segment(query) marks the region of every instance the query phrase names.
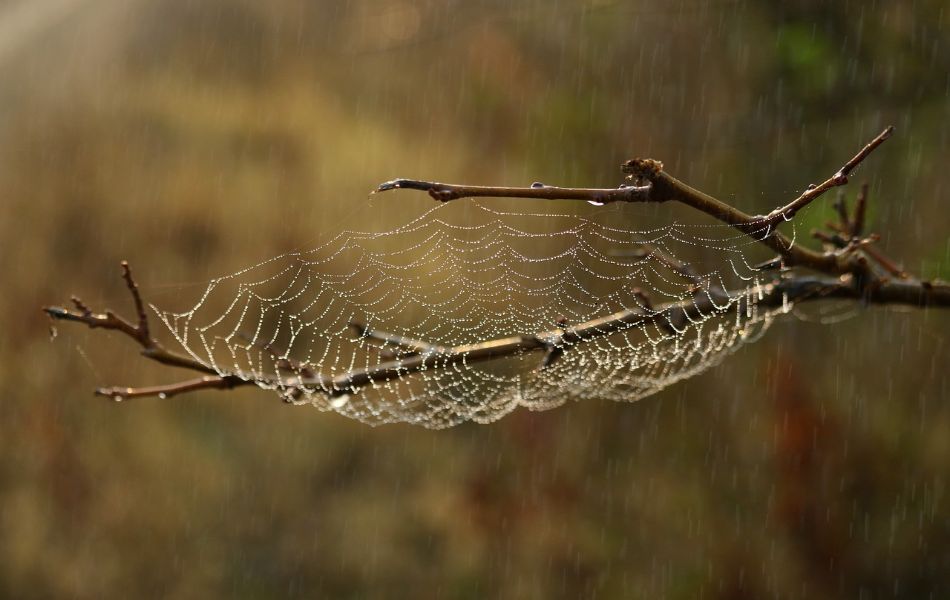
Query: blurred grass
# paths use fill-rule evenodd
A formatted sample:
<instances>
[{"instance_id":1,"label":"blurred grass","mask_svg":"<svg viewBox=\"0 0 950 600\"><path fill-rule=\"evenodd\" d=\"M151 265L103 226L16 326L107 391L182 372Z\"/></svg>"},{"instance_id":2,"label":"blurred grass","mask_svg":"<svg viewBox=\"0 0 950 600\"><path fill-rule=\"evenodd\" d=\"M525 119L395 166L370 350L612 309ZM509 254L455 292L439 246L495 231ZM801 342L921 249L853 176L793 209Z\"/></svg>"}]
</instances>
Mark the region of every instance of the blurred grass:
<instances>
[{"instance_id":1,"label":"blurred grass","mask_svg":"<svg viewBox=\"0 0 950 600\"><path fill-rule=\"evenodd\" d=\"M353 3L89 0L64 21L0 57L6 86L0 91L0 265L3 277L0 393L0 595L15 597L171 596L682 597L934 597L950 586L950 522L946 494L950 461L946 316L935 312L868 310L837 326L790 320L716 369L633 406L588 402L545 413L519 412L492 426L433 432L398 426L370 429L333 415L280 406L270 394L246 390L116 406L89 397L95 385L164 383L176 375L147 363L117 337L61 325L53 344L37 307L80 295L92 305L128 309L116 263L130 259L149 299L165 309L190 305L207 280L288 250L311 247L342 228L389 228L428 206L425 197L367 198L376 183L398 176L490 183L614 184L619 162L636 155L660 158L671 172L752 212L765 212L831 172L886 123L899 131L856 175L872 182L872 228L884 234L883 247L912 269L947 277L946 168L948 132L946 13L938 2L870 7L686 2L665 6L611 3ZM826 202L801 214L800 240L829 214Z\"/></svg>"}]
</instances>

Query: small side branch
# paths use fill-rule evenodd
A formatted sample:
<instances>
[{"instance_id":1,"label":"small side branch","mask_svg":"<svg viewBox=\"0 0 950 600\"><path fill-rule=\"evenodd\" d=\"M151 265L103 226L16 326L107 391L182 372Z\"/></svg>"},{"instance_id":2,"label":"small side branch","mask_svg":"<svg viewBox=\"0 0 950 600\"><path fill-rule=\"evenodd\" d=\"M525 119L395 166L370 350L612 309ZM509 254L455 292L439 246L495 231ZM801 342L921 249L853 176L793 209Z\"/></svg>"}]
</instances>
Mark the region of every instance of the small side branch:
<instances>
[{"instance_id":1,"label":"small side branch","mask_svg":"<svg viewBox=\"0 0 950 600\"><path fill-rule=\"evenodd\" d=\"M894 126L889 126L866 145L853 157L848 161L832 176L817 186L811 185L797 198L785 206L777 209L765 217L767 221L775 225L784 220L791 220L797 212L821 196L830 189L847 184L852 171L859 165L879 146L893 134Z\"/></svg>"},{"instance_id":2,"label":"small side branch","mask_svg":"<svg viewBox=\"0 0 950 600\"><path fill-rule=\"evenodd\" d=\"M168 385L142 388L113 387L96 389L97 395L120 399L148 396L170 397L176 394L201 389L226 389L254 383L234 376L221 376L213 369L190 357L167 350L151 335L146 310L137 283L127 262L122 261L122 275L133 301L137 317L135 324L110 310L96 314L78 297L71 298L74 309L52 306L42 309L53 320L81 323L93 329L116 330L137 342L141 347L143 356L165 365L183 368L206 374L203 378Z\"/></svg>"},{"instance_id":3,"label":"small side branch","mask_svg":"<svg viewBox=\"0 0 950 600\"><path fill-rule=\"evenodd\" d=\"M860 246L861 250L889 274L900 279L907 279L909 276L899 265L872 245L879 238L876 235L860 242Z\"/></svg>"},{"instance_id":4,"label":"small side branch","mask_svg":"<svg viewBox=\"0 0 950 600\"><path fill-rule=\"evenodd\" d=\"M865 255L873 261L878 269L882 269L888 275L904 279L910 278L908 274L894 261L873 245L881 238L875 233L863 238L868 192L868 185L864 182L859 189L853 215L850 214L842 194L835 203L840 222L826 222L827 232L818 230L812 232L813 237L836 249L843 255L850 254L859 268L854 271L858 274L867 276L865 264L860 254Z\"/></svg>"},{"instance_id":5,"label":"small side branch","mask_svg":"<svg viewBox=\"0 0 950 600\"><path fill-rule=\"evenodd\" d=\"M148 397L154 397L165 399L181 394L207 389L226 390L252 383L234 376L206 376L199 378L166 385L143 387L104 387L95 389L95 395L107 397L119 401L130 399Z\"/></svg>"},{"instance_id":6,"label":"small side branch","mask_svg":"<svg viewBox=\"0 0 950 600\"><path fill-rule=\"evenodd\" d=\"M358 321L351 321L349 325L359 337L369 339L387 345L402 349L401 356L407 356L421 354L444 353L446 347L374 329ZM380 348L381 353L395 357L395 353L389 348Z\"/></svg>"}]
</instances>

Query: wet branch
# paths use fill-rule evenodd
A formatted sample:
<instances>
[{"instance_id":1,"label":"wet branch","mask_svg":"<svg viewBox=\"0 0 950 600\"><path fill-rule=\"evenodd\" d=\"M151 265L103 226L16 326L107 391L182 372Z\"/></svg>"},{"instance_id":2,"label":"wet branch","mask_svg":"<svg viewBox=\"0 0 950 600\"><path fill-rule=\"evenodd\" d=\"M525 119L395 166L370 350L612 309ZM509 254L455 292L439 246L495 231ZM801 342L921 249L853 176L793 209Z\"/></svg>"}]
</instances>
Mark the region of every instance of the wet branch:
<instances>
[{"instance_id":1,"label":"wet branch","mask_svg":"<svg viewBox=\"0 0 950 600\"><path fill-rule=\"evenodd\" d=\"M794 244L775 229L829 190L846 184L853 170L894 132L889 126L823 183L810 186L798 198L764 216L751 216L668 175L659 161L637 158L622 165L632 184L613 189L556 187L537 183L528 188L455 185L398 178L380 185L375 192L397 189L421 190L440 201L483 196L554 200L583 200L599 204L611 202L680 202L732 226L777 252L776 257L758 266L762 273L775 272L773 280L755 290L759 307L778 308L793 303L833 299L854 301L867 304L950 307L950 283L915 279L874 245L879 235L864 235L868 189L862 185L852 213L841 195L835 205L840 221L812 234L825 244L821 251ZM748 290L726 291L695 272L691 267L651 245L642 249L691 284L691 299L657 305L643 291L633 290L640 306L581 323L570 324L560 318L551 330L451 347L373 329L366 323L350 322L358 340L374 344L384 362L369 368L352 370L335 376L318 373L312 366L294 361L270 346L247 340L269 354L283 375L248 380L236 374L221 374L195 359L165 349L150 333L145 305L127 262L122 262L122 276L133 301L137 319L130 321L110 311L95 313L78 298L71 299L75 308L49 307L43 309L50 318L120 332L138 343L144 356L160 363L199 372L202 377L166 385L134 388L124 387L99 388L95 393L117 399L170 396L205 389L225 390L258 383L288 390L293 398L310 391L337 397L354 393L369 385L398 379L423 370L439 369L539 351L544 353L538 368L548 368L575 345L631 329L653 326L665 335L674 335L692 321L714 312L748 310ZM811 269L819 275L793 274L786 269L797 266Z\"/></svg>"},{"instance_id":2,"label":"wet branch","mask_svg":"<svg viewBox=\"0 0 950 600\"><path fill-rule=\"evenodd\" d=\"M127 262L123 261L121 265L123 278L133 301L137 317L135 324L110 310L96 314L78 297L71 297L74 309L53 306L42 308L52 320L75 322L87 325L90 329L101 329L117 331L129 337L141 346L141 355L162 364L205 373L205 377L169 385L144 388L108 387L95 389L95 394L117 399L151 396L170 397L177 394L202 389L226 389L254 383L235 376L221 376L213 369L189 357L168 350L151 336L147 315L138 286Z\"/></svg>"},{"instance_id":3,"label":"wet branch","mask_svg":"<svg viewBox=\"0 0 950 600\"><path fill-rule=\"evenodd\" d=\"M396 379L423 370L449 367L461 363L470 364L533 351L548 351L552 347L567 351L571 346L634 328L641 328L652 324L666 330L682 330L689 322L715 311L729 301L727 293L710 290L689 300L661 305L646 310L636 309L626 310L587 322L529 335L515 336L450 348L441 353L416 355L407 359L387 362L368 369L355 370L331 379L300 380L299 384L336 396L355 393L362 387ZM762 286L762 297L756 304L769 308L777 308L786 304L829 299L850 300L876 304L899 304L920 307L950 307L950 284L912 280L880 283L863 289L856 284L853 277L848 275L841 277L797 277ZM730 311L746 311L746 297L731 305Z\"/></svg>"},{"instance_id":4,"label":"wet branch","mask_svg":"<svg viewBox=\"0 0 950 600\"><path fill-rule=\"evenodd\" d=\"M641 291L643 307L623 311L578 324L559 323L553 330L452 347L413 341L411 348L425 351L394 359L366 369L357 369L334 377L319 374L308 368L301 368L298 375L285 377L280 380L263 378L260 382L300 391L305 389L335 397L356 393L365 386L397 379L426 369L442 369L463 363L470 364L537 351L545 352L541 367L547 367L572 346L627 330L652 325L669 334L686 327L689 322L715 311L740 295L708 288L685 301L656 305ZM857 301L872 304L894 304L921 307L950 307L950 284L907 279L897 281L881 280L863 284L850 274L838 277L801 276L777 280L761 287L760 307L777 308L785 304L832 299ZM95 394L118 399L127 399L151 396L163 398L203 389L224 390L257 383L234 375L212 375L163 386L134 388L126 387L99 388ZM43 309L54 319L82 322L90 326L118 330L139 341L135 328L128 329L118 324L126 321L110 312L111 320L106 315L84 314L56 307ZM143 355L161 362L204 372L210 370L200 363L163 350L159 352L143 350ZM748 296L743 293L740 299L732 304L729 311L745 311ZM377 332L378 339L391 343L407 339ZM373 337L365 325L354 323L352 327L368 338ZM173 360L160 360L169 356L177 357Z\"/></svg>"},{"instance_id":5,"label":"wet branch","mask_svg":"<svg viewBox=\"0 0 950 600\"><path fill-rule=\"evenodd\" d=\"M236 377L208 376L166 385L133 388L129 387L116 387L96 388L95 395L110 397L117 401L146 397L154 397L165 399L177 395L207 389L227 390L238 386L253 383Z\"/></svg>"},{"instance_id":6,"label":"wet branch","mask_svg":"<svg viewBox=\"0 0 950 600\"><path fill-rule=\"evenodd\" d=\"M817 186L809 186L799 197L788 204L775 210L765 218L774 224L778 224L782 220L789 220L794 217L797 212L818 198L832 188L848 184L850 173L879 146L893 134L894 126L888 126L864 147L832 176Z\"/></svg>"},{"instance_id":7,"label":"wet branch","mask_svg":"<svg viewBox=\"0 0 950 600\"><path fill-rule=\"evenodd\" d=\"M443 202L465 198L486 197L506 197L530 199L561 200L581 200L598 204L604 204L614 202L650 202L650 186L624 186L617 188L570 188L551 186L536 182L529 187L507 187L463 185L405 179L397 179L380 184L373 193L377 193L398 189L408 189L426 191L433 199Z\"/></svg>"},{"instance_id":8,"label":"wet branch","mask_svg":"<svg viewBox=\"0 0 950 600\"><path fill-rule=\"evenodd\" d=\"M624 163L621 168L634 185L626 185L613 189L591 188L565 188L536 183L529 187L502 187L461 185L406 179L398 179L380 184L374 194L396 189L409 189L425 191L433 198L443 202L465 198L490 196L532 199L563 200L580 200L598 204L614 202L638 202L659 203L674 201L687 205L734 227L772 249L782 257L786 266L803 266L825 273L840 274L854 270L854 265L840 260L836 253L819 253L797 245L776 230L781 223L792 219L797 212L831 189L846 184L852 171L893 133L893 127L887 127L841 167L836 173L818 185L810 185L798 198L764 216L750 215L682 182L665 172L661 162L651 159L633 159Z\"/></svg>"}]
</instances>

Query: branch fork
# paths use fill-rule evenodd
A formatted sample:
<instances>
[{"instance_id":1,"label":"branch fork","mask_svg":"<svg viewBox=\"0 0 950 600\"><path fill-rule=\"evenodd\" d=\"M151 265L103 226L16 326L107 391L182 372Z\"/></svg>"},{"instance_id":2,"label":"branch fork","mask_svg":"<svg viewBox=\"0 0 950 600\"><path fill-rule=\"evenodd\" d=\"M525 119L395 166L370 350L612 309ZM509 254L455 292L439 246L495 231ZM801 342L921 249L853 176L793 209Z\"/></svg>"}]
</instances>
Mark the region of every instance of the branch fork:
<instances>
[{"instance_id":1,"label":"branch fork","mask_svg":"<svg viewBox=\"0 0 950 600\"><path fill-rule=\"evenodd\" d=\"M96 314L78 297L71 297L75 310L55 306L45 307L44 311L52 320L78 322L92 329L103 329L117 331L132 339L141 346L141 355L163 364L205 373L203 377L168 385L136 388L128 387L100 387L95 390L95 395L108 397L118 401L125 399L150 396L166 398L179 394L204 389L231 389L238 386L253 383L234 376L221 376L209 367L189 357L167 350L151 335L147 315L138 285L127 262L121 261L122 277L132 298L137 318L135 324L110 310Z\"/></svg>"}]
</instances>

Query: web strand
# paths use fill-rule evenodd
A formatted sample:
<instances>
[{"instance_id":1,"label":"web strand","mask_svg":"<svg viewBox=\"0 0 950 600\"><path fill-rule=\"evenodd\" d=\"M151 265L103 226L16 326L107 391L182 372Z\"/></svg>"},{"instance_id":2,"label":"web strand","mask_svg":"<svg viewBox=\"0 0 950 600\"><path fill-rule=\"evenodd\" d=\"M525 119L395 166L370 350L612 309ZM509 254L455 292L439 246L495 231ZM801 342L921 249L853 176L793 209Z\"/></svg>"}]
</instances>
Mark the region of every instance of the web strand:
<instances>
[{"instance_id":1,"label":"web strand","mask_svg":"<svg viewBox=\"0 0 950 600\"><path fill-rule=\"evenodd\" d=\"M757 305L761 295L752 240L727 226L674 223L637 229L623 227L638 220L634 212L603 210L585 216L504 211L474 202L463 211L454 204L438 205L400 227L384 232L345 231L311 251L287 254L212 281L193 308L182 313L158 312L186 353L221 375L235 376L272 390L294 403L311 405L372 424L406 422L439 429L467 421L492 422L520 406L543 411L573 400L599 398L632 402L706 370L743 343L755 339L785 307L767 310ZM544 352L526 351L491 360L443 357L444 349L535 334L590 321L621 311L636 311L649 318L593 339L554 344ZM404 360L422 353L432 357L421 369L350 388L327 385L336 376ZM685 302L716 289L715 300L688 312L682 323L663 318L653 307L672 302Z\"/></svg>"}]
</instances>

